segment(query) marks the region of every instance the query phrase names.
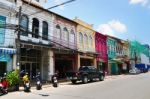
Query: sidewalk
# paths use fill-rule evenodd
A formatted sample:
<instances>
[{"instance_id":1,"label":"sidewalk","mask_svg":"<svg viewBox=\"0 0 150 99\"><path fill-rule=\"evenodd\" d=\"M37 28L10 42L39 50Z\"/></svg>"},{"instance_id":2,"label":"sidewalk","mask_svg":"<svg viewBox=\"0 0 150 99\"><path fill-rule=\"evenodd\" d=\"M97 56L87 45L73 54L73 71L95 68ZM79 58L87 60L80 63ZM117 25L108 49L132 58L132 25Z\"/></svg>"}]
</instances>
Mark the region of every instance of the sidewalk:
<instances>
[{"instance_id":1,"label":"sidewalk","mask_svg":"<svg viewBox=\"0 0 150 99\"><path fill-rule=\"evenodd\" d=\"M110 75L106 76L104 81L107 80L115 79L125 77L127 75L123 74L121 75ZM53 84L49 82L42 85L43 90L45 88L49 88L54 86L51 85ZM60 82L59 81L59 85L68 85L66 84L71 83L71 81L67 80L68 81ZM32 90L36 90L36 86L32 86L31 88ZM22 91L25 89L22 87L19 88L21 92Z\"/></svg>"},{"instance_id":2,"label":"sidewalk","mask_svg":"<svg viewBox=\"0 0 150 99\"><path fill-rule=\"evenodd\" d=\"M109 75L104 78L107 79L112 79L121 78L128 75L124 74L120 74L122 75Z\"/></svg>"}]
</instances>

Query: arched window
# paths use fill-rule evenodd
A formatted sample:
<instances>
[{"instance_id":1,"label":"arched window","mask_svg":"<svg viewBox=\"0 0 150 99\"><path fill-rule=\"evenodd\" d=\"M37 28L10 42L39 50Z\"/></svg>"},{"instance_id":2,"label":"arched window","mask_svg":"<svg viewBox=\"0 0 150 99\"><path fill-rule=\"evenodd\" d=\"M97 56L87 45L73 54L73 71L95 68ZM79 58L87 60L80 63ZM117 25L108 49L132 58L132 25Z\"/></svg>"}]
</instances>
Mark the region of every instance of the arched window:
<instances>
[{"instance_id":1,"label":"arched window","mask_svg":"<svg viewBox=\"0 0 150 99\"><path fill-rule=\"evenodd\" d=\"M69 41L74 44L75 42L75 34L73 30L71 30Z\"/></svg>"},{"instance_id":2,"label":"arched window","mask_svg":"<svg viewBox=\"0 0 150 99\"><path fill-rule=\"evenodd\" d=\"M20 22L21 26L21 30L22 28L21 35L26 36L28 36L28 26L29 20L27 16L26 15L22 15L21 18L21 24Z\"/></svg>"},{"instance_id":3,"label":"arched window","mask_svg":"<svg viewBox=\"0 0 150 99\"><path fill-rule=\"evenodd\" d=\"M33 18L32 29L32 34L33 32L32 37L37 38L39 37L39 20L35 18Z\"/></svg>"},{"instance_id":4,"label":"arched window","mask_svg":"<svg viewBox=\"0 0 150 99\"><path fill-rule=\"evenodd\" d=\"M90 47L93 47L93 39L91 35L89 38Z\"/></svg>"},{"instance_id":5,"label":"arched window","mask_svg":"<svg viewBox=\"0 0 150 99\"><path fill-rule=\"evenodd\" d=\"M64 27L63 31L63 35L62 35L64 40L67 41L69 41L69 33L66 27L65 29Z\"/></svg>"},{"instance_id":6,"label":"arched window","mask_svg":"<svg viewBox=\"0 0 150 99\"><path fill-rule=\"evenodd\" d=\"M43 22L42 35L42 36L44 40L48 40L48 23L44 21Z\"/></svg>"},{"instance_id":7,"label":"arched window","mask_svg":"<svg viewBox=\"0 0 150 99\"><path fill-rule=\"evenodd\" d=\"M56 32L55 37L59 39L61 38L61 29L59 25L56 25Z\"/></svg>"},{"instance_id":8,"label":"arched window","mask_svg":"<svg viewBox=\"0 0 150 99\"><path fill-rule=\"evenodd\" d=\"M79 43L83 45L83 36L81 32L79 34Z\"/></svg>"},{"instance_id":9,"label":"arched window","mask_svg":"<svg viewBox=\"0 0 150 99\"><path fill-rule=\"evenodd\" d=\"M88 37L85 33L84 38L84 43L87 47L88 45Z\"/></svg>"}]
</instances>

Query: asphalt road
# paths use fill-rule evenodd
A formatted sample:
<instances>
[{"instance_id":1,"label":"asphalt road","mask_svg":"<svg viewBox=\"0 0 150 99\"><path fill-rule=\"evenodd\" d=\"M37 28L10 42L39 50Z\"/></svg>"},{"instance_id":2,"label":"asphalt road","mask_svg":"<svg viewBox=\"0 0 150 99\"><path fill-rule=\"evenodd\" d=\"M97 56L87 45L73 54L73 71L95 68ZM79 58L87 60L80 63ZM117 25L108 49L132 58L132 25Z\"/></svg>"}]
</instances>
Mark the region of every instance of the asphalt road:
<instances>
[{"instance_id":1,"label":"asphalt road","mask_svg":"<svg viewBox=\"0 0 150 99\"><path fill-rule=\"evenodd\" d=\"M116 76L110 77L104 81L101 82L99 81L86 84L81 84L81 83L74 85L69 82L65 83L61 83L58 88L55 88L48 86L42 90L40 91L38 91L34 89L32 89L32 92L28 93L22 92L24 91L17 92L13 92L3 96L0 96L0 99L150 99L150 73L143 73L145 74L133 75L126 75Z\"/></svg>"}]
</instances>

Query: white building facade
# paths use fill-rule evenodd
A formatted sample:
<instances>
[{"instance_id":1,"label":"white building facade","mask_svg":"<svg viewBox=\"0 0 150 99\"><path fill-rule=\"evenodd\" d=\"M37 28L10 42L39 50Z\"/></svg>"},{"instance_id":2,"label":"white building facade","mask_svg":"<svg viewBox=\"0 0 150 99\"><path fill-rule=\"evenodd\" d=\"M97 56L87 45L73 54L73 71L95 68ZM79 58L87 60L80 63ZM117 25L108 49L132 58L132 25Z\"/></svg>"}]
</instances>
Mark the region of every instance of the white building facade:
<instances>
[{"instance_id":1,"label":"white building facade","mask_svg":"<svg viewBox=\"0 0 150 99\"><path fill-rule=\"evenodd\" d=\"M15 30L18 28L14 27L13 29L7 29L1 26L4 24L15 24L12 26L17 26L18 24L18 14L20 6L22 8L21 13L21 20L20 24L21 28L20 37L21 45L20 49L21 53L20 58L20 64L19 69L28 72L31 78L37 74L37 72L41 72L42 79L45 80L50 80L50 76L54 74L53 63L53 52L51 49L52 44L51 44L50 40L52 39L53 33L53 19L52 15L49 11L44 9L42 5L47 2L45 1L47 0L1 0L0 3L0 27L1 25L0 32L0 72L2 76L2 73L10 71L18 68L16 64L17 60L17 54L16 42L18 30Z\"/></svg>"},{"instance_id":2,"label":"white building facade","mask_svg":"<svg viewBox=\"0 0 150 99\"><path fill-rule=\"evenodd\" d=\"M15 68L12 67L15 67L15 58L16 60L15 56L16 52L15 41L15 36L16 38L14 27L16 23L16 15L15 4L14 0L1 0L0 3L0 76L3 76L3 73L6 72L10 71Z\"/></svg>"}]
</instances>

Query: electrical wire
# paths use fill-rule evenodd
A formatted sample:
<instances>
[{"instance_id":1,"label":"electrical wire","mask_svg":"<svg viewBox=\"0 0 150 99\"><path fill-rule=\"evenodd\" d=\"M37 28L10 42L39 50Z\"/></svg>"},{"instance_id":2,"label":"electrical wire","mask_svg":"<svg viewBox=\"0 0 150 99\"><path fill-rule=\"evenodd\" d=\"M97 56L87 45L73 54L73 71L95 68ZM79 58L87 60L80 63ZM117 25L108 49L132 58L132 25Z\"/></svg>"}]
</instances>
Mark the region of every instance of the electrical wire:
<instances>
[{"instance_id":1,"label":"electrical wire","mask_svg":"<svg viewBox=\"0 0 150 99\"><path fill-rule=\"evenodd\" d=\"M77 1L75 0L71 0L64 2L54 6L47 8L47 10L49 10L55 8L59 6L66 5L64 4L70 3L74 1ZM38 13L40 13L44 11L42 10L40 11L38 11L29 15L29 16L34 15Z\"/></svg>"}]
</instances>

